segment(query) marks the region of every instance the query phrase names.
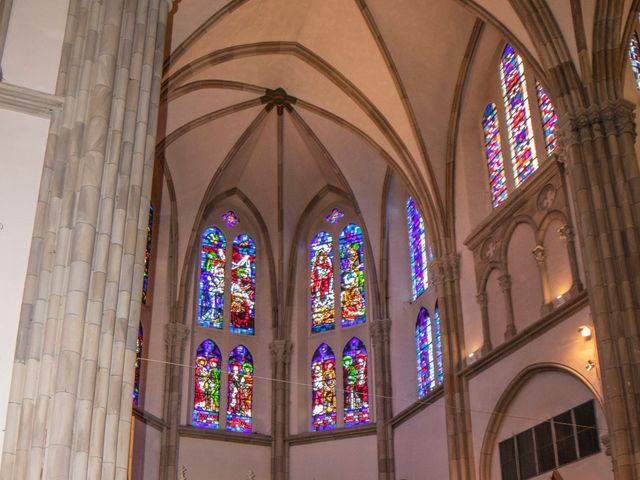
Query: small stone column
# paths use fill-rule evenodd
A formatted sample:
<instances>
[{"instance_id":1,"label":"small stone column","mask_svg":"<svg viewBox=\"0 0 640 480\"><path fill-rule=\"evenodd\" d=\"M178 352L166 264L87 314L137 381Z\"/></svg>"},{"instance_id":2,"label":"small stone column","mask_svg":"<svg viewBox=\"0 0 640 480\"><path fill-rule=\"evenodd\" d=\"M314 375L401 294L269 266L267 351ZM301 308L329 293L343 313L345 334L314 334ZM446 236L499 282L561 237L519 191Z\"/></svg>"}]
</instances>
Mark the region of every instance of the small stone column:
<instances>
[{"instance_id":1,"label":"small stone column","mask_svg":"<svg viewBox=\"0 0 640 480\"><path fill-rule=\"evenodd\" d=\"M271 353L273 378L272 385L272 430L273 434L272 453L272 475L274 480L286 480L288 471L288 446L286 442L289 414L289 389L286 381L289 377L289 367L291 358L292 344L289 340L273 340L268 346Z\"/></svg>"},{"instance_id":2,"label":"small stone column","mask_svg":"<svg viewBox=\"0 0 640 480\"><path fill-rule=\"evenodd\" d=\"M490 323L488 309L488 297L486 292L480 292L476 297L476 302L480 305L481 311L482 326L483 338L483 344L481 350L482 355L489 353L492 349L490 327Z\"/></svg>"},{"instance_id":3,"label":"small stone column","mask_svg":"<svg viewBox=\"0 0 640 480\"><path fill-rule=\"evenodd\" d=\"M543 304L540 312L541 316L544 316L553 310L552 296L551 292L546 264L546 254L544 246L542 244L538 244L532 251L535 260L538 267L543 295Z\"/></svg>"},{"instance_id":4,"label":"small stone column","mask_svg":"<svg viewBox=\"0 0 640 480\"><path fill-rule=\"evenodd\" d=\"M571 296L575 295L583 290L583 285L580 279L580 277L575 241L575 228L570 224L564 224L558 231L560 238L567 242L567 250L570 266L572 277L572 284L569 292Z\"/></svg>"},{"instance_id":5,"label":"small stone column","mask_svg":"<svg viewBox=\"0 0 640 480\"><path fill-rule=\"evenodd\" d=\"M505 340L508 340L516 335L517 331L515 325L514 312L511 293L511 277L509 274L505 274L499 277L499 284L504 296L506 314L507 316L507 324L504 336Z\"/></svg>"}]
</instances>

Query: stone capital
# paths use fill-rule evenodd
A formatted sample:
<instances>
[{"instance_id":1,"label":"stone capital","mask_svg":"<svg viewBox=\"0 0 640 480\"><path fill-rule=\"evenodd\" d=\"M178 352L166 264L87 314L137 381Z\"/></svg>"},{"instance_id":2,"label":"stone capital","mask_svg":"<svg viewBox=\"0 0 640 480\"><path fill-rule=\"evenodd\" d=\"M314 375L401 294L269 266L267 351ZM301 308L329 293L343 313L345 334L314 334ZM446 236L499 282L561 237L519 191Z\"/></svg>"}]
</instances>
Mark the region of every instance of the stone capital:
<instances>
[{"instance_id":1,"label":"stone capital","mask_svg":"<svg viewBox=\"0 0 640 480\"><path fill-rule=\"evenodd\" d=\"M273 340L269 345L269 350L271 353L272 357L277 363L281 363L285 365L289 364L291 359L292 343L288 340L284 340Z\"/></svg>"},{"instance_id":2,"label":"stone capital","mask_svg":"<svg viewBox=\"0 0 640 480\"><path fill-rule=\"evenodd\" d=\"M380 341L388 341L391 327L391 320L387 318L382 318L380 319L375 319L369 322L369 328L372 340L375 342Z\"/></svg>"},{"instance_id":3,"label":"stone capital","mask_svg":"<svg viewBox=\"0 0 640 480\"><path fill-rule=\"evenodd\" d=\"M561 120L559 129L561 144L565 147L591 141L604 136L619 135L630 132L635 138L635 105L627 100L619 99L605 102L580 109L575 112L565 115Z\"/></svg>"},{"instance_id":4,"label":"stone capital","mask_svg":"<svg viewBox=\"0 0 640 480\"><path fill-rule=\"evenodd\" d=\"M477 303L482 307L486 307L488 304L488 296L486 292L482 292L478 294L477 293L476 299Z\"/></svg>"},{"instance_id":5,"label":"stone capital","mask_svg":"<svg viewBox=\"0 0 640 480\"><path fill-rule=\"evenodd\" d=\"M190 333L190 329L185 325L181 323L171 322L165 325L165 342L167 346L174 345L182 345L185 341Z\"/></svg>"},{"instance_id":6,"label":"stone capital","mask_svg":"<svg viewBox=\"0 0 640 480\"><path fill-rule=\"evenodd\" d=\"M539 244L532 251L532 253L537 263L540 264L544 263L546 257L545 250L544 246Z\"/></svg>"},{"instance_id":7,"label":"stone capital","mask_svg":"<svg viewBox=\"0 0 640 480\"><path fill-rule=\"evenodd\" d=\"M560 236L560 238L569 242L573 241L574 240L575 232L573 226L569 224L565 224L557 230Z\"/></svg>"},{"instance_id":8,"label":"stone capital","mask_svg":"<svg viewBox=\"0 0 640 480\"><path fill-rule=\"evenodd\" d=\"M509 274L504 274L498 278L499 284L503 292L509 291L511 287L511 278Z\"/></svg>"},{"instance_id":9,"label":"stone capital","mask_svg":"<svg viewBox=\"0 0 640 480\"><path fill-rule=\"evenodd\" d=\"M451 282L456 281L459 277L459 262L460 258L459 254L455 253L436 258L429 266L429 273L431 280L435 286L440 285L445 282Z\"/></svg>"}]
</instances>

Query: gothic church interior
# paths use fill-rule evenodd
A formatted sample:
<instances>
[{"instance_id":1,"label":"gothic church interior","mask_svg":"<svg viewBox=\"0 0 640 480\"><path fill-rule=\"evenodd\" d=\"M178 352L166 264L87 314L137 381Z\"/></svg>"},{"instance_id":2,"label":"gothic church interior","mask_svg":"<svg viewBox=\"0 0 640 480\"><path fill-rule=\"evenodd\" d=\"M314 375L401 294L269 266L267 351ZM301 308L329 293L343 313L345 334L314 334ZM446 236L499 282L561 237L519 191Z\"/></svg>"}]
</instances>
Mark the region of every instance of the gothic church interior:
<instances>
[{"instance_id":1,"label":"gothic church interior","mask_svg":"<svg viewBox=\"0 0 640 480\"><path fill-rule=\"evenodd\" d=\"M352 479L411 480L640 479L640 152L636 139L640 81L639 0L0 0L0 143L2 150L0 189L0 283L4 333L0 339L0 479L289 480Z\"/></svg>"}]
</instances>

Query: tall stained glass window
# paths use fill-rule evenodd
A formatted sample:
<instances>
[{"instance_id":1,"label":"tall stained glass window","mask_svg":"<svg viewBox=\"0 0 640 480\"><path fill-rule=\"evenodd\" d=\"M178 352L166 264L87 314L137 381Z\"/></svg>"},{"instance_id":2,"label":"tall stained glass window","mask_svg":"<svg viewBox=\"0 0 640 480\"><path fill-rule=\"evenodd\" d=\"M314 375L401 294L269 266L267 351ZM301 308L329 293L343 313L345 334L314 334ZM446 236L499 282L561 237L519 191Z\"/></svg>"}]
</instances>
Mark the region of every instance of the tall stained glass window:
<instances>
[{"instance_id":1,"label":"tall stained glass window","mask_svg":"<svg viewBox=\"0 0 640 480\"><path fill-rule=\"evenodd\" d=\"M218 428L219 423L221 356L220 350L212 340L208 339L203 341L197 349L196 357L194 367L194 402L192 424L197 427L214 428Z\"/></svg>"},{"instance_id":2,"label":"tall stained glass window","mask_svg":"<svg viewBox=\"0 0 640 480\"><path fill-rule=\"evenodd\" d=\"M427 253L426 237L424 221L412 197L408 197L406 204L409 238L410 246L409 244L412 281L412 298L414 300L424 292L428 288Z\"/></svg>"},{"instance_id":3,"label":"tall stained glass window","mask_svg":"<svg viewBox=\"0 0 640 480\"><path fill-rule=\"evenodd\" d=\"M636 86L637 90L640 90L640 40L636 32L633 32L630 40L629 47L629 56L631 68L636 82Z\"/></svg>"},{"instance_id":4,"label":"tall stained glass window","mask_svg":"<svg viewBox=\"0 0 640 480\"><path fill-rule=\"evenodd\" d=\"M435 369L433 345L430 316L425 308L421 308L418 317L416 325L416 344L417 366L418 392L419 398L424 398L435 386Z\"/></svg>"},{"instance_id":5,"label":"tall stained glass window","mask_svg":"<svg viewBox=\"0 0 640 480\"><path fill-rule=\"evenodd\" d=\"M143 330L142 325L140 322L138 334L136 342L136 353L135 368L134 377L133 400L133 406L136 407L139 405L140 389L141 367L141 361L143 341Z\"/></svg>"},{"instance_id":6,"label":"tall stained glass window","mask_svg":"<svg viewBox=\"0 0 640 480\"><path fill-rule=\"evenodd\" d=\"M500 68L500 74L503 97L507 118L507 124L509 135L510 149L516 186L518 186L538 168L538 164L534 142L526 83L522 61L511 45L507 44L503 52Z\"/></svg>"},{"instance_id":7,"label":"tall stained glass window","mask_svg":"<svg viewBox=\"0 0 640 480\"><path fill-rule=\"evenodd\" d=\"M205 230L202 237L200 272L199 306L198 319L200 326L221 329L223 324L224 304L224 299L226 240L222 232L216 226Z\"/></svg>"},{"instance_id":8,"label":"tall stained glass window","mask_svg":"<svg viewBox=\"0 0 640 480\"><path fill-rule=\"evenodd\" d=\"M142 294L142 303L146 305L148 291L150 268L151 250L152 234L152 230L154 214L154 207L150 203L149 208L149 214L147 228L147 234L145 254L144 265L143 289Z\"/></svg>"},{"instance_id":9,"label":"tall stained glass window","mask_svg":"<svg viewBox=\"0 0 640 480\"><path fill-rule=\"evenodd\" d=\"M438 384L442 384L444 376L443 366L442 349L441 328L439 312L437 304L434 311L434 320L435 340L435 344L437 372L437 380Z\"/></svg>"},{"instance_id":10,"label":"tall stained glass window","mask_svg":"<svg viewBox=\"0 0 640 480\"><path fill-rule=\"evenodd\" d=\"M329 233L321 231L313 239L310 246L310 274L312 333L316 333L331 330L335 328L335 300L333 270L333 239Z\"/></svg>"},{"instance_id":11,"label":"tall stained glass window","mask_svg":"<svg viewBox=\"0 0 640 480\"><path fill-rule=\"evenodd\" d=\"M332 429L336 427L336 374L335 355L329 346L323 343L318 347L313 356L311 369L312 383L312 430L317 431Z\"/></svg>"},{"instance_id":12,"label":"tall stained glass window","mask_svg":"<svg viewBox=\"0 0 640 480\"><path fill-rule=\"evenodd\" d=\"M342 328L365 322L365 313L366 309L365 296L364 244L361 228L354 224L348 224L341 233L339 242L340 250L341 278L341 294Z\"/></svg>"},{"instance_id":13,"label":"tall stained glass window","mask_svg":"<svg viewBox=\"0 0 640 480\"><path fill-rule=\"evenodd\" d=\"M545 141L547 155L550 155L555 152L557 140L557 125L558 119L553 104L540 83L536 81L536 89Z\"/></svg>"},{"instance_id":14,"label":"tall stained glass window","mask_svg":"<svg viewBox=\"0 0 640 480\"><path fill-rule=\"evenodd\" d=\"M485 140L485 146L489 175L493 208L499 205L508 197L506 179L503 161L498 120L496 107L494 103L489 103L485 109L482 122Z\"/></svg>"},{"instance_id":15,"label":"tall stained glass window","mask_svg":"<svg viewBox=\"0 0 640 480\"><path fill-rule=\"evenodd\" d=\"M254 335L255 313L255 287L256 249L255 244L249 235L243 233L237 236L233 242L231 280L231 332L236 333Z\"/></svg>"},{"instance_id":16,"label":"tall stained glass window","mask_svg":"<svg viewBox=\"0 0 640 480\"><path fill-rule=\"evenodd\" d=\"M366 424L370 422L369 411L368 378L368 361L366 349L364 343L356 337L352 337L343 350L343 357L342 361L343 367L344 393L344 423L346 427L355 425Z\"/></svg>"},{"instance_id":17,"label":"tall stained glass window","mask_svg":"<svg viewBox=\"0 0 640 480\"><path fill-rule=\"evenodd\" d=\"M230 354L228 366L228 385L227 408L227 417L226 430L247 433L251 433L252 429L252 411L253 377L254 366L252 356L248 349L242 345L238 345Z\"/></svg>"}]
</instances>

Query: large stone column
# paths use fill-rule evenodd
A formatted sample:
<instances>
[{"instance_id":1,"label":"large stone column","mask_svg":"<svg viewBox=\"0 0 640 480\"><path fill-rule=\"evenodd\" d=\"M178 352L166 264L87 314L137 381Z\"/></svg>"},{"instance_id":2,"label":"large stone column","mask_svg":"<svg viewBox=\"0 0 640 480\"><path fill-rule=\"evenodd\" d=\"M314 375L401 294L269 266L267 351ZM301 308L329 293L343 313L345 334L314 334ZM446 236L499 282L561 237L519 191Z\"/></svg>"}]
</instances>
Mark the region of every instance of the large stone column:
<instances>
[{"instance_id":1,"label":"large stone column","mask_svg":"<svg viewBox=\"0 0 640 480\"><path fill-rule=\"evenodd\" d=\"M273 434L272 455L272 479L277 480L286 480L288 476L288 446L286 440L288 428L289 404L288 400L289 392L288 383L289 375L288 371L291 358L292 343L288 340L274 340L268 345L272 356L272 370L273 374L272 387L272 430Z\"/></svg>"},{"instance_id":2,"label":"large stone column","mask_svg":"<svg viewBox=\"0 0 640 480\"><path fill-rule=\"evenodd\" d=\"M605 409L608 421L614 476L618 480L640 480L640 314L639 307L640 287L640 174L634 148L635 132L633 105L623 99L592 106L566 116L561 123L561 132L569 182L586 273L586 283L596 335Z\"/></svg>"},{"instance_id":3,"label":"large stone column","mask_svg":"<svg viewBox=\"0 0 640 480\"><path fill-rule=\"evenodd\" d=\"M71 1L56 94L66 99L61 113L53 119L47 145L17 343L4 448L0 478L5 479L127 478L135 342L140 311L147 214L151 187L165 27L168 5L166 0Z\"/></svg>"}]
</instances>

